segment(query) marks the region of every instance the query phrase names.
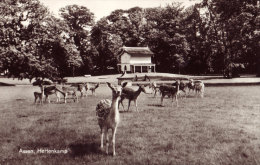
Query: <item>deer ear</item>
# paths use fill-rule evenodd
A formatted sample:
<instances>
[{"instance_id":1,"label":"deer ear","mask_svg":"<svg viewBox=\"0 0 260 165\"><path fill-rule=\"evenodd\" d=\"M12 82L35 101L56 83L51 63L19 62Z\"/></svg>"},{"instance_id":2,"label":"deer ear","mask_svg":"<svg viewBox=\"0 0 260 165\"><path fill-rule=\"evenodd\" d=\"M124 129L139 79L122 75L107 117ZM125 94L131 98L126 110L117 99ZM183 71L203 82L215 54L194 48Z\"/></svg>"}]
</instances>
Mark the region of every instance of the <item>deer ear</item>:
<instances>
[{"instance_id":1,"label":"deer ear","mask_svg":"<svg viewBox=\"0 0 260 165\"><path fill-rule=\"evenodd\" d=\"M114 87L111 83L107 82L108 87L112 89L113 91L114 89Z\"/></svg>"}]
</instances>

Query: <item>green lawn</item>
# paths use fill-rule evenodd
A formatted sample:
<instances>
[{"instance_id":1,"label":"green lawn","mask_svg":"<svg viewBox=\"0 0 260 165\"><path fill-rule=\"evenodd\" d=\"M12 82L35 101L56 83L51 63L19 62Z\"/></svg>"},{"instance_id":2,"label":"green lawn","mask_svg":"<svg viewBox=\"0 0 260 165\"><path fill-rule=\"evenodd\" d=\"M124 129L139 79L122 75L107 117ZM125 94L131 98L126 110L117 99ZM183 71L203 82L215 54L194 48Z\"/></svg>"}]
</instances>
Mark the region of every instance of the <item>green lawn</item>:
<instances>
[{"instance_id":1,"label":"green lawn","mask_svg":"<svg viewBox=\"0 0 260 165\"><path fill-rule=\"evenodd\" d=\"M2 95L0 98L1 109L0 107L0 156L1 164L113 164L204 164L208 165L229 164L260 164L260 119L260 99L259 86L239 87L207 87L205 93L205 98L195 98L192 93L185 99L179 99L179 107L172 107L170 99L164 99L165 107L159 106L160 98L153 98L152 95L142 93L138 99L139 112L136 113L133 102L129 112L124 112L120 113L121 120L116 137L116 147L117 157L112 156L112 148L110 148L110 156L99 150L100 140L100 132L95 113L95 106L100 99L111 98L111 90L103 84L97 90L97 95L80 99L80 103L75 103L69 99L67 104L58 104L54 102L55 98L52 98L53 102L50 104L38 105L33 103L33 91L38 90L36 87L1 87ZM19 153L20 149L25 150L50 149L62 150L66 149L70 152L66 154L53 154L43 153L31 154ZM125 107L127 107L127 101L125 101Z\"/></svg>"}]
</instances>

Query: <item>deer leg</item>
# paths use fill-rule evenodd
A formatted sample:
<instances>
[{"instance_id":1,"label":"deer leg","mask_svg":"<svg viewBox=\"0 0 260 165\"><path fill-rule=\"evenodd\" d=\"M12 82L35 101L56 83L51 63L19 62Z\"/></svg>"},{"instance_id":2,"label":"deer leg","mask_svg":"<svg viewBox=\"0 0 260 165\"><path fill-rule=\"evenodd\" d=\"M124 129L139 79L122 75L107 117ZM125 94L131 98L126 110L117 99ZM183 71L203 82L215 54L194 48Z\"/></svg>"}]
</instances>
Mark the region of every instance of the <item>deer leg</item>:
<instances>
[{"instance_id":1,"label":"deer leg","mask_svg":"<svg viewBox=\"0 0 260 165\"><path fill-rule=\"evenodd\" d=\"M155 88L154 93L154 97L156 97L157 91Z\"/></svg>"},{"instance_id":2,"label":"deer leg","mask_svg":"<svg viewBox=\"0 0 260 165\"><path fill-rule=\"evenodd\" d=\"M161 99L161 106L163 106L163 104L164 94L162 94Z\"/></svg>"},{"instance_id":3,"label":"deer leg","mask_svg":"<svg viewBox=\"0 0 260 165\"><path fill-rule=\"evenodd\" d=\"M78 104L78 97L75 91L74 96L74 103L76 101Z\"/></svg>"},{"instance_id":4,"label":"deer leg","mask_svg":"<svg viewBox=\"0 0 260 165\"><path fill-rule=\"evenodd\" d=\"M116 128L112 129L112 138L113 152L113 156L116 156L115 147L115 139L116 129L118 128L114 127Z\"/></svg>"},{"instance_id":5,"label":"deer leg","mask_svg":"<svg viewBox=\"0 0 260 165\"><path fill-rule=\"evenodd\" d=\"M64 103L66 103L67 95L66 93L64 96Z\"/></svg>"},{"instance_id":6,"label":"deer leg","mask_svg":"<svg viewBox=\"0 0 260 165\"><path fill-rule=\"evenodd\" d=\"M37 95L34 93L35 100L34 103L36 103L37 99Z\"/></svg>"},{"instance_id":7,"label":"deer leg","mask_svg":"<svg viewBox=\"0 0 260 165\"><path fill-rule=\"evenodd\" d=\"M178 108L178 98L176 97L178 97L176 93L175 98L175 100Z\"/></svg>"},{"instance_id":8,"label":"deer leg","mask_svg":"<svg viewBox=\"0 0 260 165\"><path fill-rule=\"evenodd\" d=\"M100 145L102 151L103 148L103 143L104 133L102 128L101 131L101 147Z\"/></svg>"},{"instance_id":9,"label":"deer leg","mask_svg":"<svg viewBox=\"0 0 260 165\"><path fill-rule=\"evenodd\" d=\"M136 111L138 111L137 104L137 100L134 100L135 105L136 109Z\"/></svg>"},{"instance_id":10,"label":"deer leg","mask_svg":"<svg viewBox=\"0 0 260 165\"><path fill-rule=\"evenodd\" d=\"M108 154L109 142L108 129L105 129L105 133L106 141L106 154Z\"/></svg>"},{"instance_id":11,"label":"deer leg","mask_svg":"<svg viewBox=\"0 0 260 165\"><path fill-rule=\"evenodd\" d=\"M128 109L127 111L129 111L130 103L131 105L131 100L129 98Z\"/></svg>"},{"instance_id":12,"label":"deer leg","mask_svg":"<svg viewBox=\"0 0 260 165\"><path fill-rule=\"evenodd\" d=\"M172 104L171 104L173 108L173 104L174 98L177 94L176 92L176 95L172 95L171 98L172 96Z\"/></svg>"},{"instance_id":13,"label":"deer leg","mask_svg":"<svg viewBox=\"0 0 260 165\"><path fill-rule=\"evenodd\" d=\"M39 96L40 102L41 105L43 103L42 98L43 100L42 95Z\"/></svg>"},{"instance_id":14,"label":"deer leg","mask_svg":"<svg viewBox=\"0 0 260 165\"><path fill-rule=\"evenodd\" d=\"M47 101L48 97L48 95L45 95L45 103Z\"/></svg>"},{"instance_id":15,"label":"deer leg","mask_svg":"<svg viewBox=\"0 0 260 165\"><path fill-rule=\"evenodd\" d=\"M119 103L120 104L121 102L122 108L123 106L123 111L125 111L124 108L123 102L124 98L121 98L121 99Z\"/></svg>"},{"instance_id":16,"label":"deer leg","mask_svg":"<svg viewBox=\"0 0 260 165\"><path fill-rule=\"evenodd\" d=\"M186 90L183 90L185 95L185 99L186 97L187 93L186 95Z\"/></svg>"},{"instance_id":17,"label":"deer leg","mask_svg":"<svg viewBox=\"0 0 260 165\"><path fill-rule=\"evenodd\" d=\"M58 103L60 101L60 97L58 93L56 91L55 95L56 93L56 102Z\"/></svg>"}]
</instances>

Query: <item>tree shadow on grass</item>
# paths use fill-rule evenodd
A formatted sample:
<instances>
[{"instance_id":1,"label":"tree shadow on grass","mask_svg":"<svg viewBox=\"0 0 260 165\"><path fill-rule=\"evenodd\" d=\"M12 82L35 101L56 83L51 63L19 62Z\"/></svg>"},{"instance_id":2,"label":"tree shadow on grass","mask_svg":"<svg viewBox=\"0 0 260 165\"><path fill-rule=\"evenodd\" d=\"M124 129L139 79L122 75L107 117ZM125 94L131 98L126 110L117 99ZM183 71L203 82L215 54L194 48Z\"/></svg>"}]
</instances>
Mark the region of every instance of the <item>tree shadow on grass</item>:
<instances>
[{"instance_id":1,"label":"tree shadow on grass","mask_svg":"<svg viewBox=\"0 0 260 165\"><path fill-rule=\"evenodd\" d=\"M101 152L99 144L98 144L94 142L89 142L91 143L79 143L71 144L70 143L69 148L71 152L71 156L76 157L92 154L99 154L103 153Z\"/></svg>"},{"instance_id":2,"label":"tree shadow on grass","mask_svg":"<svg viewBox=\"0 0 260 165\"><path fill-rule=\"evenodd\" d=\"M125 110L124 110L120 110L119 113L131 113L130 109L129 111Z\"/></svg>"},{"instance_id":3,"label":"tree shadow on grass","mask_svg":"<svg viewBox=\"0 0 260 165\"><path fill-rule=\"evenodd\" d=\"M148 104L148 106L159 107L165 107L163 105L159 104Z\"/></svg>"}]
</instances>

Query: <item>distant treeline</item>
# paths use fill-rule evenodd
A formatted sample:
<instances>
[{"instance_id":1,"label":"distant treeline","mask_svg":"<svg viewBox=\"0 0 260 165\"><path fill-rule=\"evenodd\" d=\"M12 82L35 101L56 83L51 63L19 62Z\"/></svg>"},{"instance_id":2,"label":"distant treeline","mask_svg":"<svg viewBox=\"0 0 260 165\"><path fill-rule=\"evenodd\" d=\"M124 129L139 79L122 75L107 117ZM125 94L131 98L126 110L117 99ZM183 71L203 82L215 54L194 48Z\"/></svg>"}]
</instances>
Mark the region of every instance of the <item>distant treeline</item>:
<instances>
[{"instance_id":1,"label":"distant treeline","mask_svg":"<svg viewBox=\"0 0 260 165\"><path fill-rule=\"evenodd\" d=\"M55 17L48 9L37 0L26 1L22 0L2 0L0 4L0 73L8 69L8 76L23 78L48 78L53 79L59 77L89 74L100 74L117 73L117 56L123 46L135 47L142 46L148 46L155 54L152 60L155 64L158 72L190 74L204 74L211 73L222 74L227 77L235 76L242 72L255 74L260 72L259 50L260 30L259 2L255 0L205 0L195 5L185 9L178 3L169 4L165 7L147 8L134 7L128 10L117 10L95 22L94 15L87 7L74 5L67 6L60 9L60 18Z\"/></svg>"}]
</instances>

